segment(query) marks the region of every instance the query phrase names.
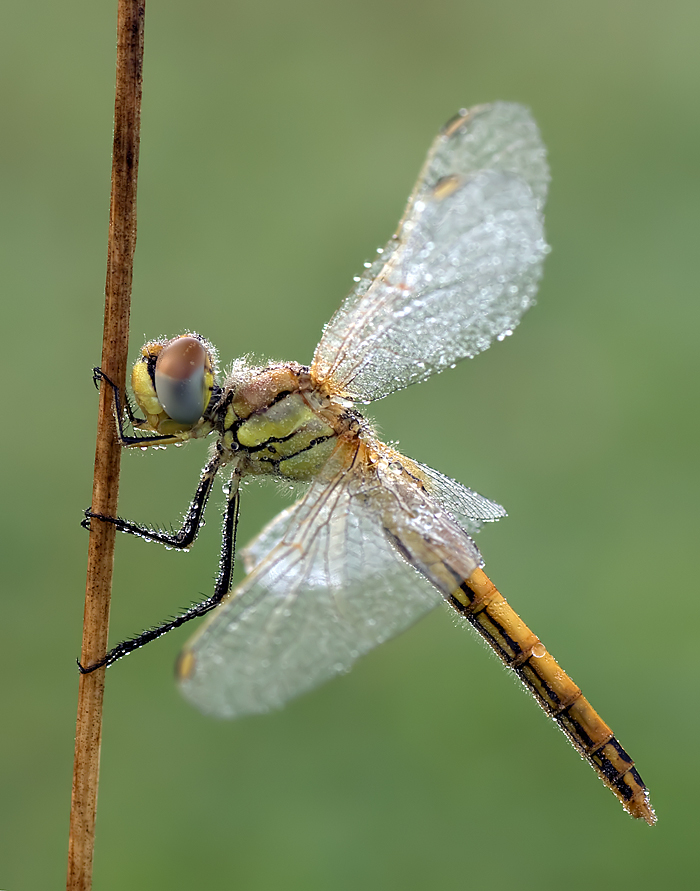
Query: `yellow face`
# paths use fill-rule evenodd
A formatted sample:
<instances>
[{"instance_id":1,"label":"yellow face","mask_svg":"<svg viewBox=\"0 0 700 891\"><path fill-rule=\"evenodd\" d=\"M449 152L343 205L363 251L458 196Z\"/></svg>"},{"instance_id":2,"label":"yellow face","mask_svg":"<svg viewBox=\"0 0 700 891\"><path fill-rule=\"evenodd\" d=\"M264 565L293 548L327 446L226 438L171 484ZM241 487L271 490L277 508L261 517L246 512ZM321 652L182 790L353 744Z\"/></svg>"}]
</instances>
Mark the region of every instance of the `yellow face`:
<instances>
[{"instance_id":1,"label":"yellow face","mask_svg":"<svg viewBox=\"0 0 700 891\"><path fill-rule=\"evenodd\" d=\"M212 349L207 342L195 335L183 335L166 342L153 341L146 344L132 370L131 383L135 398L146 419L147 425L154 431L162 435L176 435L192 429L200 420L210 401L214 385L214 367Z\"/></svg>"}]
</instances>

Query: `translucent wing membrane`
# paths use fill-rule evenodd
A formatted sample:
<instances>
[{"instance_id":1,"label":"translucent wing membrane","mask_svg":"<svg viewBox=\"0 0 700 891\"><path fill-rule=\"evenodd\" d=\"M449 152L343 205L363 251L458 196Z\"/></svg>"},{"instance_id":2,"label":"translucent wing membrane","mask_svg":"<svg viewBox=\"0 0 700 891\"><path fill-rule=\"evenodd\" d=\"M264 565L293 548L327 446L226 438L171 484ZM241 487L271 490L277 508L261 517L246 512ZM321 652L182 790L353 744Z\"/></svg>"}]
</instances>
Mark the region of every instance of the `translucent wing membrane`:
<instances>
[{"instance_id":1,"label":"translucent wing membrane","mask_svg":"<svg viewBox=\"0 0 700 891\"><path fill-rule=\"evenodd\" d=\"M440 591L427 578L448 578L447 587L456 585L482 563L477 547L463 528L503 515L500 507L430 469L404 459L380 443L372 443L372 460L355 463L351 454L343 456L332 479L313 483L305 497L277 516L243 552L248 575L189 643L182 660L189 665L181 682L185 694L200 710L226 717L269 710L351 667L358 657L409 626L440 601Z\"/></svg>"},{"instance_id":2,"label":"translucent wing membrane","mask_svg":"<svg viewBox=\"0 0 700 891\"><path fill-rule=\"evenodd\" d=\"M507 516L505 509L500 505L482 496L458 482L425 465L416 464L423 476L426 489L440 505L454 517L462 528L470 535L476 534L482 527L485 522L492 522Z\"/></svg>"},{"instance_id":3,"label":"translucent wing membrane","mask_svg":"<svg viewBox=\"0 0 700 891\"><path fill-rule=\"evenodd\" d=\"M448 125L433 146L396 235L364 275L326 327L313 359L312 374L320 386L358 401L369 402L421 380L487 348L493 340L509 335L533 301L547 248L544 238L542 212L548 179L545 151L536 126L527 110L517 105L499 103L466 112Z\"/></svg>"},{"instance_id":4,"label":"translucent wing membrane","mask_svg":"<svg viewBox=\"0 0 700 891\"><path fill-rule=\"evenodd\" d=\"M247 565L258 564L187 646L195 658L195 670L181 683L185 696L204 712L226 717L268 711L335 675L347 671L359 656L408 627L441 600L437 591L399 556L382 532L381 520L362 494L351 495L344 483L328 486L316 482L302 500L278 516L247 549Z\"/></svg>"}]
</instances>

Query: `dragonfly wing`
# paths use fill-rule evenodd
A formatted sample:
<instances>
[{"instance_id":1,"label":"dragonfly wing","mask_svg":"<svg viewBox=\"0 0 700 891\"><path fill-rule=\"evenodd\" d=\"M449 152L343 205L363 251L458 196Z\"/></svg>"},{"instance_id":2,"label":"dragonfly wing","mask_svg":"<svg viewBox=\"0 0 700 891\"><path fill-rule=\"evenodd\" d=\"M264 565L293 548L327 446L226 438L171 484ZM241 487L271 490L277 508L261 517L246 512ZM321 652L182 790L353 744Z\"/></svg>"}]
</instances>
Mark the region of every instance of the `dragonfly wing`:
<instances>
[{"instance_id":1,"label":"dragonfly wing","mask_svg":"<svg viewBox=\"0 0 700 891\"><path fill-rule=\"evenodd\" d=\"M462 529L471 536L477 533L485 522L492 522L507 516L505 509L497 503L488 499L451 478L426 465L416 462L412 462L418 470L418 475L422 478L427 492L449 513L456 519Z\"/></svg>"},{"instance_id":2,"label":"dragonfly wing","mask_svg":"<svg viewBox=\"0 0 700 891\"><path fill-rule=\"evenodd\" d=\"M382 533L381 521L365 491L352 494L343 480L332 484L314 483L303 499L273 520L248 550L248 560L262 559L188 644L181 659L181 686L185 697L204 712L225 717L264 712L277 707L335 675L346 672L358 657L409 626L441 600L437 590L401 558Z\"/></svg>"},{"instance_id":3,"label":"dragonfly wing","mask_svg":"<svg viewBox=\"0 0 700 891\"><path fill-rule=\"evenodd\" d=\"M464 112L446 126L433 145L398 230L327 325L315 353L311 373L318 385L357 401L370 402L425 378L486 349L493 340L510 334L527 308L533 303L547 248L544 237L542 213L549 176L544 148L535 123L528 110L516 104L498 103Z\"/></svg>"},{"instance_id":4,"label":"dragonfly wing","mask_svg":"<svg viewBox=\"0 0 700 891\"><path fill-rule=\"evenodd\" d=\"M255 568L284 538L299 512L301 503L304 499L302 498L286 509L282 511L271 521L242 549L241 554L245 571L249 575Z\"/></svg>"}]
</instances>

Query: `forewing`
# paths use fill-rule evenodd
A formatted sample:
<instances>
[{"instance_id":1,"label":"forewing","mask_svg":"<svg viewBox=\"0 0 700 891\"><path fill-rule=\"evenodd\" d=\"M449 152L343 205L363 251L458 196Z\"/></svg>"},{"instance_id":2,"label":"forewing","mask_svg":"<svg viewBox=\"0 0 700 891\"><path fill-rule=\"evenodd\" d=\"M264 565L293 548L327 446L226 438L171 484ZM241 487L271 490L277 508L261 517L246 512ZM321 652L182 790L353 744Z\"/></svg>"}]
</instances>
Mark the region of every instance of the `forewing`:
<instances>
[{"instance_id":1,"label":"forewing","mask_svg":"<svg viewBox=\"0 0 700 891\"><path fill-rule=\"evenodd\" d=\"M275 708L333 676L347 671L359 656L406 628L441 600L437 590L401 558L382 533L381 520L366 492L350 493L343 478L330 486L315 482L302 500L278 516L248 549L248 562L260 561L186 647L181 664L192 670L180 681L184 695L202 711L224 717L263 712Z\"/></svg>"},{"instance_id":2,"label":"forewing","mask_svg":"<svg viewBox=\"0 0 700 891\"><path fill-rule=\"evenodd\" d=\"M487 348L495 337L501 339L512 331L533 301L547 248L544 238L542 211L549 177L544 147L529 111L516 104L497 103L462 113L445 127L432 147L397 233L362 277L326 327L315 354L311 372L318 386L358 401L369 402L421 380Z\"/></svg>"}]
</instances>

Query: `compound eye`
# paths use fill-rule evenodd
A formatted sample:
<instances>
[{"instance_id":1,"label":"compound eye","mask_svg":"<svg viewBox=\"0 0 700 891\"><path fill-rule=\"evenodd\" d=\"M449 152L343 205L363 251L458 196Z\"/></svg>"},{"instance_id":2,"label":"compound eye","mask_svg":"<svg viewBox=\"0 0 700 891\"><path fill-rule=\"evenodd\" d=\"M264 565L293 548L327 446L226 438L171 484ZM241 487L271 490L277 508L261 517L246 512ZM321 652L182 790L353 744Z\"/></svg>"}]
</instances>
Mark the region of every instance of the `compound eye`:
<instances>
[{"instance_id":1,"label":"compound eye","mask_svg":"<svg viewBox=\"0 0 700 891\"><path fill-rule=\"evenodd\" d=\"M156 361L154 376L155 389L159 401L170 418L181 424L194 425L202 415L207 405L211 391L211 363L205 345L194 336L185 335L174 339L161 350Z\"/></svg>"}]
</instances>

